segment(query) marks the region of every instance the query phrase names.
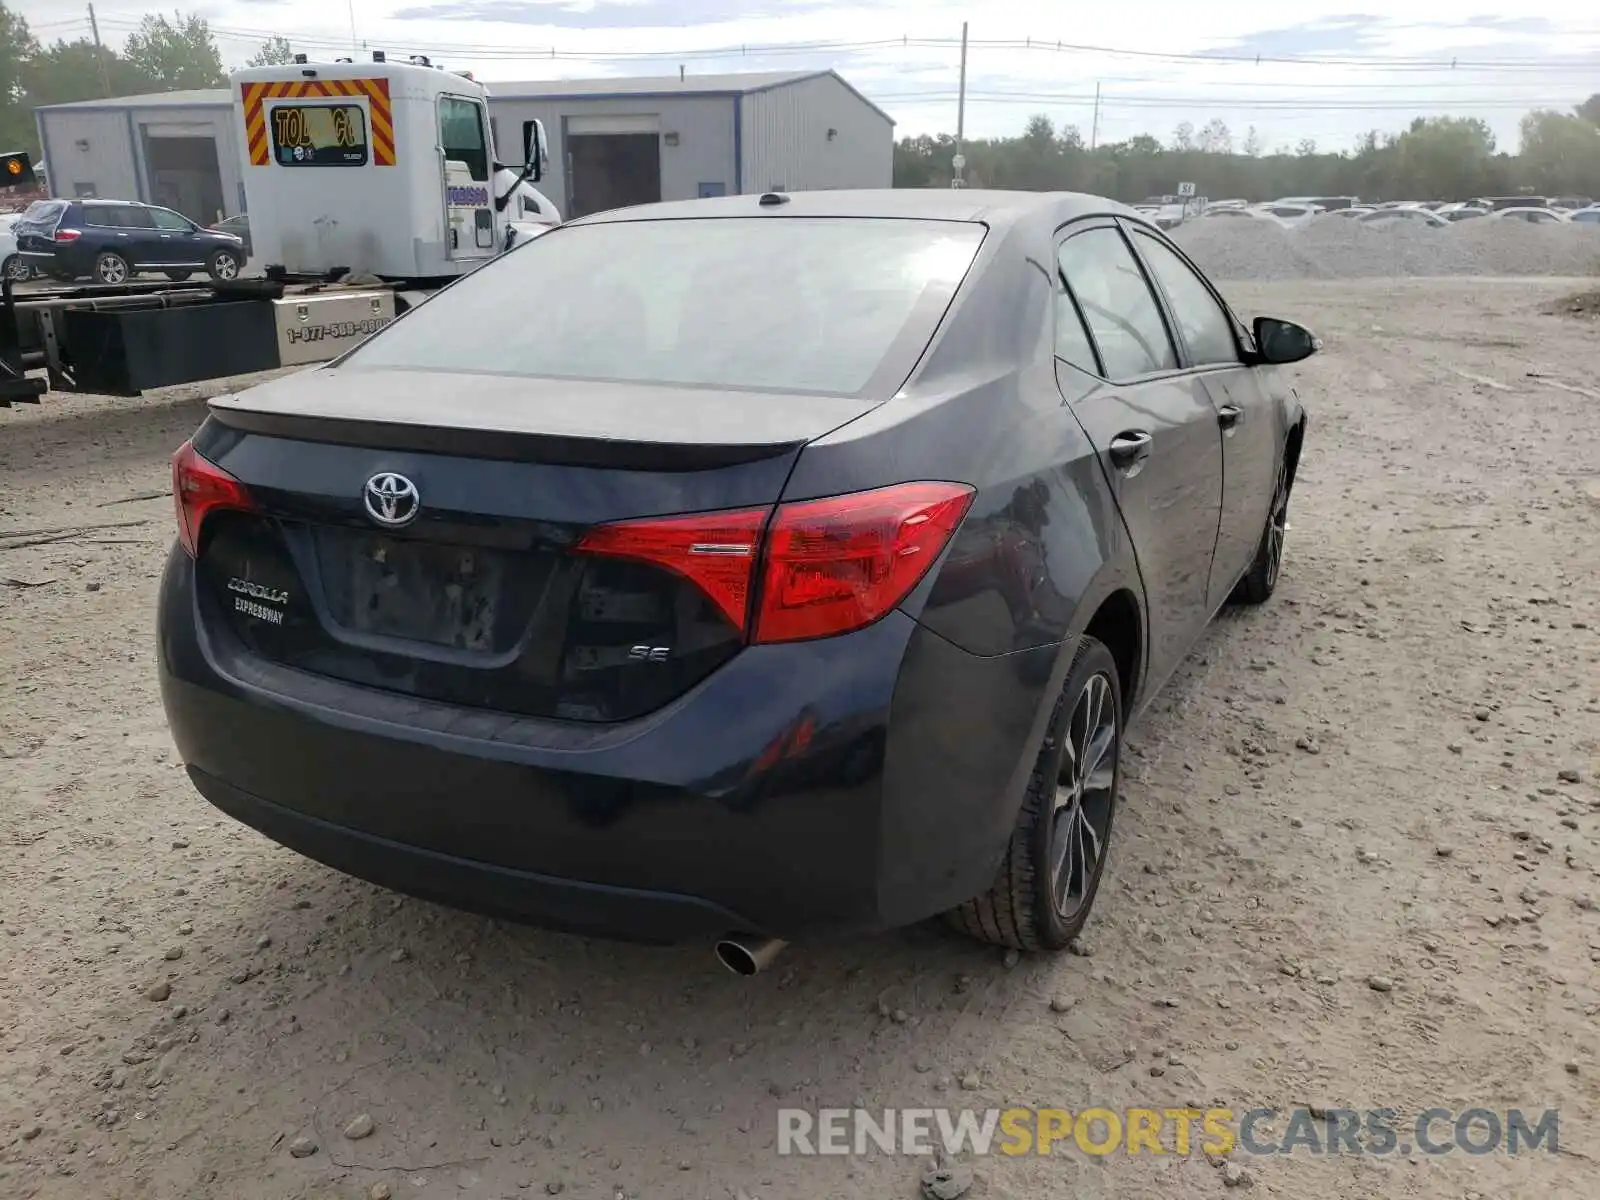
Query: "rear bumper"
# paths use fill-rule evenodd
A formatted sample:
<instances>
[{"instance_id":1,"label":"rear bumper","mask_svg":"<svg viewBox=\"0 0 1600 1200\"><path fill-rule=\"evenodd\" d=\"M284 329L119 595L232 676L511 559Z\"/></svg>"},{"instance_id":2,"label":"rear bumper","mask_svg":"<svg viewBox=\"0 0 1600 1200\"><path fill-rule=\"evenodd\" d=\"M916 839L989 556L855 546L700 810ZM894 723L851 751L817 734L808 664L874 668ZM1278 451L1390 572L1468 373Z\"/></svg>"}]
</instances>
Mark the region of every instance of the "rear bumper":
<instances>
[{"instance_id":1,"label":"rear bumper","mask_svg":"<svg viewBox=\"0 0 1600 1200\"><path fill-rule=\"evenodd\" d=\"M190 766L189 776L202 795L220 810L277 842L331 867L393 889L459 907L520 921L531 920L564 929L652 943L672 943L747 928L741 917L707 901L672 893L586 883L456 857L393 841L319 819L262 799Z\"/></svg>"},{"instance_id":2,"label":"rear bumper","mask_svg":"<svg viewBox=\"0 0 1600 1200\"><path fill-rule=\"evenodd\" d=\"M175 548L161 585L159 658L163 698L173 736L198 790L218 808L292 849L361 878L444 903L577 932L658 943L741 931L791 937L904 925L951 907L988 886L1009 834L1043 721L1047 689L1059 685L1059 646L985 659L967 654L898 612L858 633L824 641L749 648L676 702L637 721L602 727L529 719L420 701L305 674L246 656L227 631L204 628L197 615L192 562Z\"/></svg>"}]
</instances>

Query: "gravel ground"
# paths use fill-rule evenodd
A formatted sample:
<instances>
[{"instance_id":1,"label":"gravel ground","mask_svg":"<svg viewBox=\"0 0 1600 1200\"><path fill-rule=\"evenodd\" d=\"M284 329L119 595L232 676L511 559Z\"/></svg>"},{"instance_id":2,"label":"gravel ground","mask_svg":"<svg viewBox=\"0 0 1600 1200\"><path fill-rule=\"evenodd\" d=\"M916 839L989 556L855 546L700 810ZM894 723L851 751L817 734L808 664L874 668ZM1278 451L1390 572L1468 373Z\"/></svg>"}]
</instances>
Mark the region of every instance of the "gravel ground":
<instances>
[{"instance_id":1,"label":"gravel ground","mask_svg":"<svg viewBox=\"0 0 1600 1200\"><path fill-rule=\"evenodd\" d=\"M1472 276L1576 276L1600 274L1600 229L1583 225L1540 225L1486 218L1463 221L1444 229L1398 224L1373 225L1327 214L1299 227L1285 228L1267 221L1216 219L1193 221L1174 230L1172 236L1213 278L1240 281Z\"/></svg>"},{"instance_id":2,"label":"gravel ground","mask_svg":"<svg viewBox=\"0 0 1600 1200\"><path fill-rule=\"evenodd\" d=\"M746 982L722 973L706 946L645 950L516 929L390 894L323 869L220 817L188 788L165 730L154 679L150 614L170 531L166 458L202 415L193 393L134 402L51 397L43 407L0 416L0 819L0 1196L121 1200L569 1196L586 1200L912 1200L922 1166L886 1156L800 1160L774 1154L779 1105L1158 1105L1560 1108L1561 1154L1252 1158L1058 1156L978 1160L970 1197L1212 1197L1253 1183L1256 1194L1359 1200L1595 1197L1600 1065L1600 788L1600 461L1595 454L1600 344L1561 300L1576 285L1471 281L1321 282L1234 287L1241 308L1309 320L1328 347L1297 374L1313 415L1280 594L1262 610L1224 615L1132 735L1111 871L1079 956L1009 960L933 927L793 949L768 973Z\"/></svg>"}]
</instances>

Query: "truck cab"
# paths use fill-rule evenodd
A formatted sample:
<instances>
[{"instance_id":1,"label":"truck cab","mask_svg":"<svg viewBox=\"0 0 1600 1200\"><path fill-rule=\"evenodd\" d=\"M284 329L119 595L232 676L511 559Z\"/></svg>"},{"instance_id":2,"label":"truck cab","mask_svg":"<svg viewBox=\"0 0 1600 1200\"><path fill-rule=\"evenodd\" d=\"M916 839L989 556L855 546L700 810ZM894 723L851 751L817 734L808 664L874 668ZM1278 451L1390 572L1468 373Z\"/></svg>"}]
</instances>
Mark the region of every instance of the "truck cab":
<instances>
[{"instance_id":1,"label":"truck cab","mask_svg":"<svg viewBox=\"0 0 1600 1200\"><path fill-rule=\"evenodd\" d=\"M548 156L542 125L528 123L521 172L502 167L496 160L487 106L488 90L468 76L438 68L419 56L408 62L390 62L380 50L370 62L311 63L299 55L295 63L239 70L229 77L243 134L245 196L256 260L270 272L297 276L369 276L423 288L440 285L477 267L518 240L516 227L532 208L560 216L528 183L540 179Z\"/></svg>"}]
</instances>

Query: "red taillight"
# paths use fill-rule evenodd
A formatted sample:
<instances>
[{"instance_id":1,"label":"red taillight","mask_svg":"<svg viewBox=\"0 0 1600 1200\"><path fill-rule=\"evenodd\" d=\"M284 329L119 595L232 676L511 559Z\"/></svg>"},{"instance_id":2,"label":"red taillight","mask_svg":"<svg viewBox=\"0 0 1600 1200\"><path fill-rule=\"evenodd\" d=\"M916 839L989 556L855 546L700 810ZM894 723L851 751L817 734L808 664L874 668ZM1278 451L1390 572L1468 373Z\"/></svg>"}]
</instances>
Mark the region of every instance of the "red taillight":
<instances>
[{"instance_id":1,"label":"red taillight","mask_svg":"<svg viewBox=\"0 0 1600 1200\"><path fill-rule=\"evenodd\" d=\"M51 240L58 243L72 242L81 237L81 231L69 228L58 228L51 234Z\"/></svg>"},{"instance_id":2,"label":"red taillight","mask_svg":"<svg viewBox=\"0 0 1600 1200\"><path fill-rule=\"evenodd\" d=\"M872 624L901 602L925 575L965 515L973 496L973 489L960 484L933 482L898 485L861 493L780 505L766 539L760 601L751 640L758 643L793 641L830 636Z\"/></svg>"},{"instance_id":3,"label":"red taillight","mask_svg":"<svg viewBox=\"0 0 1600 1200\"><path fill-rule=\"evenodd\" d=\"M246 488L236 479L198 454L190 442L185 442L172 456L172 489L180 542L190 557L197 557L201 525L209 513L221 510L254 511L255 504Z\"/></svg>"},{"instance_id":4,"label":"red taillight","mask_svg":"<svg viewBox=\"0 0 1600 1200\"><path fill-rule=\"evenodd\" d=\"M872 624L901 602L928 571L966 513L974 490L962 484L936 482L903 484L861 493L779 505L777 509L753 509L631 521L595 527L579 541L576 551L649 563L672 571L696 583L752 644L830 637ZM749 603L758 558L763 564L756 604Z\"/></svg>"},{"instance_id":5,"label":"red taillight","mask_svg":"<svg viewBox=\"0 0 1600 1200\"><path fill-rule=\"evenodd\" d=\"M694 582L741 631L746 628L749 588L762 528L770 510L759 509L698 514L693 516L645 519L598 526L585 534L576 547L579 552L638 561L664 567Z\"/></svg>"}]
</instances>

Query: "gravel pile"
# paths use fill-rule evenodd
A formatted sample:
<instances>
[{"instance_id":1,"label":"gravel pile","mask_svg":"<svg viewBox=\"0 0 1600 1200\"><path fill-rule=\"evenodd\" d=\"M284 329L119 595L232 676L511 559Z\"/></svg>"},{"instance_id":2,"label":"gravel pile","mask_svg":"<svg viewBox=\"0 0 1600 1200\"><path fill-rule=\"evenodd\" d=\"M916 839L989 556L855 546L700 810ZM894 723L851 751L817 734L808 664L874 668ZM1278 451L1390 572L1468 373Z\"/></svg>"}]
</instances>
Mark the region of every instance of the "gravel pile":
<instances>
[{"instance_id":1,"label":"gravel pile","mask_svg":"<svg viewBox=\"0 0 1600 1200\"><path fill-rule=\"evenodd\" d=\"M1365 224L1348 218L1326 215L1291 230L1266 221L1201 220L1178 227L1171 235L1202 268L1218 280L1269 281L1325 278L1432 277L1471 275L1560 276L1600 274L1600 229L1581 225L1538 225L1480 218L1464 221L1445 229L1398 223Z\"/></svg>"}]
</instances>

